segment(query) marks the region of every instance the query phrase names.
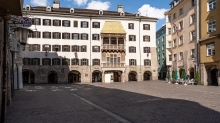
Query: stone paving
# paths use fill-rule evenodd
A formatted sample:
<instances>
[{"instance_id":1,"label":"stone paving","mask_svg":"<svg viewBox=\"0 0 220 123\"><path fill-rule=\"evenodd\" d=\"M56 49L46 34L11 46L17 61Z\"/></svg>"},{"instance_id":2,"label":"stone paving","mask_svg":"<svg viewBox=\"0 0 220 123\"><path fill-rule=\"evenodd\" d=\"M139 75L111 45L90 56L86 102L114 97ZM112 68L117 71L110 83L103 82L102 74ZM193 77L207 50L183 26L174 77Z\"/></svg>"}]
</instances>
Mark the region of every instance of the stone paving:
<instances>
[{"instance_id":1,"label":"stone paving","mask_svg":"<svg viewBox=\"0 0 220 123\"><path fill-rule=\"evenodd\" d=\"M220 123L220 87L196 85L178 85L165 83L164 81L148 81L146 82L114 83L106 84L101 83L79 84L37 84L25 85L24 89L15 92L15 96L12 100L12 105L7 108L6 123L120 123L120 118L132 123L183 123ZM103 110L111 112L113 116L103 111ZM93 106L92 103L102 108L102 109Z\"/></svg>"}]
</instances>

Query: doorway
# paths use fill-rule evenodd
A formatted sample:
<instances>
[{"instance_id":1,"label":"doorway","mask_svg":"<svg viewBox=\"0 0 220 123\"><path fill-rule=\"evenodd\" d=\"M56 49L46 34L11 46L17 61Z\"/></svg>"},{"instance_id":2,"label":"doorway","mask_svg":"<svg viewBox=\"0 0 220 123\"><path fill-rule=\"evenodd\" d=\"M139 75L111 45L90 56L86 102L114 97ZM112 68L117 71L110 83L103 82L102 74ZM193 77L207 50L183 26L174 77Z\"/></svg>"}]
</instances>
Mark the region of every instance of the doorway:
<instances>
[{"instance_id":1,"label":"doorway","mask_svg":"<svg viewBox=\"0 0 220 123\"><path fill-rule=\"evenodd\" d=\"M50 84L54 83L58 83L58 76L56 72L54 71L50 72L49 71L48 78L48 83L52 83Z\"/></svg>"},{"instance_id":2,"label":"doorway","mask_svg":"<svg viewBox=\"0 0 220 123\"><path fill-rule=\"evenodd\" d=\"M74 70L74 71L69 72L68 77L68 83L80 83L81 81L81 75L79 71Z\"/></svg>"},{"instance_id":3,"label":"doorway","mask_svg":"<svg viewBox=\"0 0 220 123\"><path fill-rule=\"evenodd\" d=\"M194 79L195 72L194 74L194 68L191 67L189 73L190 71L190 78L188 79Z\"/></svg>"},{"instance_id":4,"label":"doorway","mask_svg":"<svg viewBox=\"0 0 220 123\"><path fill-rule=\"evenodd\" d=\"M25 83L28 84L26 83L30 84L34 84L35 82L35 75L33 71L29 70L23 70L22 75L23 79L23 83Z\"/></svg>"},{"instance_id":5,"label":"doorway","mask_svg":"<svg viewBox=\"0 0 220 123\"><path fill-rule=\"evenodd\" d=\"M218 70L217 69L213 69L212 71L211 69L211 85L218 86Z\"/></svg>"},{"instance_id":6,"label":"doorway","mask_svg":"<svg viewBox=\"0 0 220 123\"><path fill-rule=\"evenodd\" d=\"M144 81L148 81L153 79L151 77L152 75L150 71L149 71L145 71L144 74Z\"/></svg>"},{"instance_id":7,"label":"doorway","mask_svg":"<svg viewBox=\"0 0 220 123\"><path fill-rule=\"evenodd\" d=\"M102 82L102 73L99 71L94 71L92 74L92 82Z\"/></svg>"},{"instance_id":8,"label":"doorway","mask_svg":"<svg viewBox=\"0 0 220 123\"><path fill-rule=\"evenodd\" d=\"M137 73L133 71L130 72L128 78L129 76L128 80L131 81L137 81Z\"/></svg>"}]
</instances>

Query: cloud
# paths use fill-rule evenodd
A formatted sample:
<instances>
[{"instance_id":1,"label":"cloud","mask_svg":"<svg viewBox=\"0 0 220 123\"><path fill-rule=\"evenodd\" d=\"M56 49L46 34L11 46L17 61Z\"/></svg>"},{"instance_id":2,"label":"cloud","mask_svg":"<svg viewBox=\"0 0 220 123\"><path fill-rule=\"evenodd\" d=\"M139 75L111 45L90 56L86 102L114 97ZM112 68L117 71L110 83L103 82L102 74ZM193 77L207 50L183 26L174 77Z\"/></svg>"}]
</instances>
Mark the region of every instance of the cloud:
<instances>
[{"instance_id":1,"label":"cloud","mask_svg":"<svg viewBox=\"0 0 220 123\"><path fill-rule=\"evenodd\" d=\"M74 3L78 5L79 6L85 5L86 4L88 0L74 0Z\"/></svg>"},{"instance_id":2,"label":"cloud","mask_svg":"<svg viewBox=\"0 0 220 123\"><path fill-rule=\"evenodd\" d=\"M165 18L164 13L165 12L169 10L167 9L163 9L165 8L160 9L158 8L152 7L148 4L145 4L140 8L138 10L141 14L142 16L146 16L146 14L150 17L154 17L160 19L164 19Z\"/></svg>"},{"instance_id":3,"label":"cloud","mask_svg":"<svg viewBox=\"0 0 220 123\"><path fill-rule=\"evenodd\" d=\"M108 10L111 4L109 3L111 2L105 1L107 2L103 2L99 0L93 0L89 3L88 4L87 9L96 9L100 10L100 9L104 10Z\"/></svg>"},{"instance_id":4,"label":"cloud","mask_svg":"<svg viewBox=\"0 0 220 123\"><path fill-rule=\"evenodd\" d=\"M31 0L31 4L35 6L47 6L48 1L46 0Z\"/></svg>"}]
</instances>

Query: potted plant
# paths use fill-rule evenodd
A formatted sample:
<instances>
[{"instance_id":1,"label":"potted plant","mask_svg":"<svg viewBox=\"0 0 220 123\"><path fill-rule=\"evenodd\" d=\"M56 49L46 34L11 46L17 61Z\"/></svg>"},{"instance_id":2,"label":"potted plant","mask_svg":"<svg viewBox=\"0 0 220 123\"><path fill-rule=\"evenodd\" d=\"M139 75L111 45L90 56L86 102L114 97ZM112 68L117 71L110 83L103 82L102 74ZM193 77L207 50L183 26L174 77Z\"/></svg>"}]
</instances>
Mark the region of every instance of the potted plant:
<instances>
[{"instance_id":1,"label":"potted plant","mask_svg":"<svg viewBox=\"0 0 220 123\"><path fill-rule=\"evenodd\" d=\"M195 81L197 85L198 84L200 83L200 74L197 70L195 77Z\"/></svg>"}]
</instances>

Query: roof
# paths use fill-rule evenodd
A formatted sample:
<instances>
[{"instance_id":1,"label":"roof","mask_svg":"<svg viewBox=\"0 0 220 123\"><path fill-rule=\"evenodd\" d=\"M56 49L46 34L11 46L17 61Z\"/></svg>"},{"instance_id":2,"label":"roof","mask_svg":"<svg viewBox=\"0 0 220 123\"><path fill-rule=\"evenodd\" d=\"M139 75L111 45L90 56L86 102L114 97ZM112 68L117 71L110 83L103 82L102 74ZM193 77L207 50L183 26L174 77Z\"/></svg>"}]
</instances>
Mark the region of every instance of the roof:
<instances>
[{"instance_id":1,"label":"roof","mask_svg":"<svg viewBox=\"0 0 220 123\"><path fill-rule=\"evenodd\" d=\"M117 34L126 34L126 33L121 23L122 22L114 22L106 21L102 30L101 33L105 33L112 34L112 33Z\"/></svg>"}]
</instances>

